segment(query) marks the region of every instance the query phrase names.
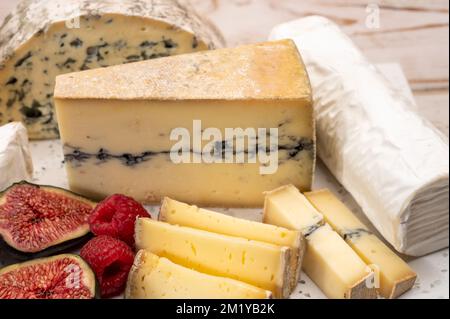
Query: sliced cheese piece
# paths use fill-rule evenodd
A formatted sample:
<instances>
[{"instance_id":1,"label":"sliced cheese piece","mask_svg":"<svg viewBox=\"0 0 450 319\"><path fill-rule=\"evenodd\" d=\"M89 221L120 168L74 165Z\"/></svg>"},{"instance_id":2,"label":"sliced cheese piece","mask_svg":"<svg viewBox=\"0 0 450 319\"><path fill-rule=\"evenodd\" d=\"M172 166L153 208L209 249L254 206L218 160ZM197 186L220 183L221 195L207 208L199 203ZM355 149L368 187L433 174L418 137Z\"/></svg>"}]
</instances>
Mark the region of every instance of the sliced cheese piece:
<instances>
[{"instance_id":1,"label":"sliced cheese piece","mask_svg":"<svg viewBox=\"0 0 450 319\"><path fill-rule=\"evenodd\" d=\"M254 285L260 288L272 291L277 298L288 298L290 291L290 259L291 249L270 244L234 237L222 235L192 228L177 226L141 217L136 223L136 248L145 249L161 257L165 257L180 265L211 275L227 277Z\"/></svg>"},{"instance_id":2,"label":"sliced cheese piece","mask_svg":"<svg viewBox=\"0 0 450 319\"><path fill-rule=\"evenodd\" d=\"M329 298L338 299L369 299L376 298L376 290L371 288L373 277L373 272L345 242L327 223L319 228L307 237L308 246L305 256L303 266L304 271Z\"/></svg>"},{"instance_id":3,"label":"sliced cheese piece","mask_svg":"<svg viewBox=\"0 0 450 319\"><path fill-rule=\"evenodd\" d=\"M373 272L364 262L338 234L332 230L328 224L324 224L324 218L294 186L288 185L266 193L263 222L291 229L300 230L305 235L307 246L303 262L303 270L329 298L352 298L356 299L363 298L376 298L376 290L372 288Z\"/></svg>"},{"instance_id":4,"label":"sliced cheese piece","mask_svg":"<svg viewBox=\"0 0 450 319\"><path fill-rule=\"evenodd\" d=\"M177 225L200 229L225 235L239 237L263 242L280 246L286 246L292 248L291 269L292 278L291 285L292 290L296 287L299 279L303 256L305 247L304 238L301 232L289 230L285 228L275 226L247 220L234 217L189 205L166 197L163 201L159 215L159 220L172 224Z\"/></svg>"},{"instance_id":5,"label":"sliced cheese piece","mask_svg":"<svg viewBox=\"0 0 450 319\"><path fill-rule=\"evenodd\" d=\"M239 281L228 278L208 275L176 264L166 258L162 258L147 251L142 250L137 253L133 266L130 271L125 294L125 298L130 299L266 299L271 298L272 294L271 292Z\"/></svg>"},{"instance_id":6,"label":"sliced cheese piece","mask_svg":"<svg viewBox=\"0 0 450 319\"><path fill-rule=\"evenodd\" d=\"M229 207L259 207L263 205L263 193L290 182L304 191L310 191L315 164L315 137L311 93L307 75L296 47L291 41L279 41L159 59L58 76L55 91L55 99L70 187L73 191L96 198L118 193L129 195L144 203L158 203L165 196L204 206ZM230 157L223 161L223 153L230 149ZM179 144L183 144L183 155L179 156ZM267 134L271 135L272 142L268 141Z\"/></svg>"},{"instance_id":7,"label":"sliced cheese piece","mask_svg":"<svg viewBox=\"0 0 450 319\"><path fill-rule=\"evenodd\" d=\"M58 133L53 104L53 93L55 78L59 74L168 56L205 50L223 45L222 37L215 27L195 13L193 9L177 0L155 0L149 1L135 0L22 0L14 11L6 19L0 30L0 125L12 120L25 122L31 139L57 138Z\"/></svg>"},{"instance_id":8,"label":"sliced cheese piece","mask_svg":"<svg viewBox=\"0 0 450 319\"><path fill-rule=\"evenodd\" d=\"M321 190L304 194L308 199L323 215L332 228L338 232L363 260L375 270L375 274L379 276L375 282L379 282L379 293L386 298L395 298L412 288L415 282L417 275L409 266L366 227L339 199L328 190Z\"/></svg>"},{"instance_id":9,"label":"sliced cheese piece","mask_svg":"<svg viewBox=\"0 0 450 319\"><path fill-rule=\"evenodd\" d=\"M293 229L301 231L306 236L307 236L324 223L323 217L300 192L294 185L287 185L265 193L265 205L263 219L264 223L275 225L289 229Z\"/></svg>"},{"instance_id":10,"label":"sliced cheese piece","mask_svg":"<svg viewBox=\"0 0 450 319\"><path fill-rule=\"evenodd\" d=\"M27 132L25 128L21 123L13 122L0 127L0 192L12 185L14 183L31 179L33 171L33 166L29 146Z\"/></svg>"}]
</instances>

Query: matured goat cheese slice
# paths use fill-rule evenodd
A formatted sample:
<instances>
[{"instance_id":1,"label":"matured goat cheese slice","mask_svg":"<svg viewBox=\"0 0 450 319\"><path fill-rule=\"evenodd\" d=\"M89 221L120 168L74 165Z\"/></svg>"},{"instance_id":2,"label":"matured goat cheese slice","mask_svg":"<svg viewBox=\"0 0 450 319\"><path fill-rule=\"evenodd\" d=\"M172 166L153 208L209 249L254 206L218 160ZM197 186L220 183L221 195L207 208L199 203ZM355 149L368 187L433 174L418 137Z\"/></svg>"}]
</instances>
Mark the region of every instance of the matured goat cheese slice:
<instances>
[{"instance_id":1,"label":"matured goat cheese slice","mask_svg":"<svg viewBox=\"0 0 450 319\"><path fill-rule=\"evenodd\" d=\"M216 233L259 241L280 246L286 246L292 248L291 269L292 280L291 285L292 290L297 286L300 275L301 268L305 247L304 238L301 232L258 222L242 219L219 213L189 205L166 197L163 201L159 215L159 220L175 225L184 226L208 231Z\"/></svg>"},{"instance_id":2,"label":"matured goat cheese slice","mask_svg":"<svg viewBox=\"0 0 450 319\"><path fill-rule=\"evenodd\" d=\"M335 231L339 233L361 258L370 266L374 269L376 278L375 282L379 282L379 294L386 298L396 298L413 287L417 276L415 272L398 256L368 229L341 201L328 190L321 190L304 194L308 200L313 204Z\"/></svg>"},{"instance_id":3,"label":"matured goat cheese slice","mask_svg":"<svg viewBox=\"0 0 450 319\"><path fill-rule=\"evenodd\" d=\"M55 91L55 100L70 188L74 191L95 198L117 193L125 194L145 203L160 202L164 196L203 206L230 207L262 207L264 198L262 193L290 182L304 191L310 191L315 165L315 135L311 94L308 78L297 49L291 40L287 40L177 56L58 76Z\"/></svg>"},{"instance_id":4,"label":"matured goat cheese slice","mask_svg":"<svg viewBox=\"0 0 450 319\"><path fill-rule=\"evenodd\" d=\"M373 272L342 238L325 223L323 217L292 184L266 193L263 222L291 229L302 231L306 239L307 246L303 262L303 270L313 281L329 298L346 299L376 298L376 291L372 286Z\"/></svg>"},{"instance_id":5,"label":"matured goat cheese slice","mask_svg":"<svg viewBox=\"0 0 450 319\"><path fill-rule=\"evenodd\" d=\"M276 298L287 298L290 293L290 267L291 249L270 244L241 238L223 235L187 227L183 227L149 219L141 218L136 221L136 248L145 249L161 257L165 257L178 264L207 274L226 277L245 282L263 289L272 291Z\"/></svg>"},{"instance_id":6,"label":"matured goat cheese slice","mask_svg":"<svg viewBox=\"0 0 450 319\"><path fill-rule=\"evenodd\" d=\"M0 127L0 192L10 186L14 183L31 179L33 172L33 168L30 150L29 148L27 132L24 126L18 122L13 122Z\"/></svg>"},{"instance_id":7,"label":"matured goat cheese slice","mask_svg":"<svg viewBox=\"0 0 450 319\"><path fill-rule=\"evenodd\" d=\"M413 111L414 103L408 95L394 89L338 26L326 18L313 16L276 26L269 38L273 40L289 38L295 40L302 52L313 87L318 139L318 154L336 178L350 193L376 228L395 249L409 255L420 256L449 246L449 149L448 138Z\"/></svg>"},{"instance_id":8,"label":"matured goat cheese slice","mask_svg":"<svg viewBox=\"0 0 450 319\"><path fill-rule=\"evenodd\" d=\"M176 264L166 258L155 255L150 252L141 249L137 254L133 265L130 271L125 294L125 298L130 299L268 299L272 296L271 292L239 281L223 277L214 276L202 273Z\"/></svg>"},{"instance_id":9,"label":"matured goat cheese slice","mask_svg":"<svg viewBox=\"0 0 450 319\"><path fill-rule=\"evenodd\" d=\"M151 1L133 0L23 0L6 19L0 30L0 125L13 120L25 122L31 139L57 138L58 133L52 98L55 78L59 74L179 54L205 50L222 45L222 38L212 25L196 14L190 7L175 0L155 0Z\"/></svg>"}]
</instances>

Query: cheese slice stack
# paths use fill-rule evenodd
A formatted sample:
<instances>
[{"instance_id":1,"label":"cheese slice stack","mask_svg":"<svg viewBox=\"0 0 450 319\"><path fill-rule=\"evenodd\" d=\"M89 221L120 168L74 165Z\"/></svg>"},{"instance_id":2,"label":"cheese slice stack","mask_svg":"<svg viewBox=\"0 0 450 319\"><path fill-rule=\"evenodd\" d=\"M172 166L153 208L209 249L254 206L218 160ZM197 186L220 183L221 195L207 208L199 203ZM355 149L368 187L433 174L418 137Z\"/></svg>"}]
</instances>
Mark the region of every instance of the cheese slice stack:
<instances>
[{"instance_id":1,"label":"cheese slice stack","mask_svg":"<svg viewBox=\"0 0 450 319\"><path fill-rule=\"evenodd\" d=\"M267 193L265 202L264 215L264 222L279 226L302 231L306 238L307 246L302 269L329 298L342 299L342 298L351 299L376 298L376 290L372 288L373 272L342 238L325 223L323 217L293 185L288 185Z\"/></svg>"},{"instance_id":2,"label":"cheese slice stack","mask_svg":"<svg viewBox=\"0 0 450 319\"><path fill-rule=\"evenodd\" d=\"M304 194L307 198L324 217L334 230L340 234L345 240L364 261L373 268L377 277L375 282L379 284L379 294L386 298L395 298L412 288L417 276L415 272L399 257L369 230L341 201L328 190L321 190Z\"/></svg>"},{"instance_id":3,"label":"cheese slice stack","mask_svg":"<svg viewBox=\"0 0 450 319\"><path fill-rule=\"evenodd\" d=\"M139 218L136 223L136 231L135 236L137 249L144 249L161 257L165 257L179 265L210 275L226 277L244 282L273 292L275 298L287 298L290 293L290 267L291 249L257 241L223 235L187 227L176 226L146 218Z\"/></svg>"},{"instance_id":4,"label":"cheese slice stack","mask_svg":"<svg viewBox=\"0 0 450 319\"><path fill-rule=\"evenodd\" d=\"M56 76L60 74L186 53L201 51L223 46L222 36L210 23L200 16L188 5L182 4L177 0L107 0L21 0L16 8L6 19L0 30L0 125L12 121L21 121L27 126L30 138L35 139L58 138L58 132L53 103L53 91Z\"/></svg>"},{"instance_id":5,"label":"cheese slice stack","mask_svg":"<svg viewBox=\"0 0 450 319\"><path fill-rule=\"evenodd\" d=\"M70 188L74 191L97 199L117 192L128 195L144 203L160 202L164 196L204 206L229 207L257 207L263 204L263 193L290 182L303 191L310 191L315 163L315 136L311 92L308 77L298 51L293 42L286 40L171 57L57 76L55 92L55 100ZM177 135L188 136L183 147L183 156L188 155L186 161L173 160L173 155L178 156L178 151L171 150L184 140ZM213 142L216 152L212 163L198 154L204 152ZM233 155L230 162L221 163L223 151L230 147ZM247 130L248 135L236 134L226 139L229 129ZM274 170L265 173L266 164L270 164ZM238 162L237 154L244 155L244 162ZM264 156L274 156L273 161L267 162ZM208 129L215 129L215 135L210 137ZM206 139L197 144L198 134ZM249 131L258 132L258 136L253 136ZM258 149L250 147L258 144Z\"/></svg>"},{"instance_id":6,"label":"cheese slice stack","mask_svg":"<svg viewBox=\"0 0 450 319\"><path fill-rule=\"evenodd\" d=\"M0 192L6 189L14 183L31 179L33 171L33 166L29 146L27 132L25 128L21 123L14 122L0 127Z\"/></svg>"},{"instance_id":7,"label":"cheese slice stack","mask_svg":"<svg viewBox=\"0 0 450 319\"><path fill-rule=\"evenodd\" d=\"M166 197L163 201L159 215L159 220L175 225L184 226L208 231L220 234L248 239L276 245L289 247L292 249L291 268L291 291L296 287L300 276L300 272L305 248L304 238L301 232L289 230L285 228L242 219L218 213L186 204Z\"/></svg>"},{"instance_id":8,"label":"cheese slice stack","mask_svg":"<svg viewBox=\"0 0 450 319\"><path fill-rule=\"evenodd\" d=\"M145 250L140 250L137 254L135 258L134 264L130 271L125 294L125 298L130 299L266 299L271 298L272 292L265 290L229 278L207 275L185 267L175 264L168 259L159 257Z\"/></svg>"}]
</instances>

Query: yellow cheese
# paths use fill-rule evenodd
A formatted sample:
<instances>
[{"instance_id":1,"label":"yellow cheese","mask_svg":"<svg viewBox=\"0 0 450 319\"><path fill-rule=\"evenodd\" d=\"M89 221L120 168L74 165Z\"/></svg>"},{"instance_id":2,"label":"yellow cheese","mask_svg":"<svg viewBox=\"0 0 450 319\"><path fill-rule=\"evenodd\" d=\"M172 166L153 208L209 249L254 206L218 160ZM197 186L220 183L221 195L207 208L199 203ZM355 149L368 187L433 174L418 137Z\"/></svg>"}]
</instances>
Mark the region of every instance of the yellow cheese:
<instances>
[{"instance_id":1,"label":"yellow cheese","mask_svg":"<svg viewBox=\"0 0 450 319\"><path fill-rule=\"evenodd\" d=\"M141 250L137 254L132 268L129 275L125 294L125 298L130 299L266 299L271 298L272 292L232 279L204 274L176 264L165 258L161 258L145 250Z\"/></svg>"},{"instance_id":2,"label":"yellow cheese","mask_svg":"<svg viewBox=\"0 0 450 319\"><path fill-rule=\"evenodd\" d=\"M225 235L239 237L292 248L291 268L292 279L291 286L292 290L296 287L299 279L305 245L303 235L298 231L293 231L280 227L237 218L186 204L166 197L163 201L159 215L159 220L172 224L177 225L200 229Z\"/></svg>"},{"instance_id":3,"label":"yellow cheese","mask_svg":"<svg viewBox=\"0 0 450 319\"><path fill-rule=\"evenodd\" d=\"M290 40L192 54L188 54L58 76L55 89L55 102L62 140L69 183L72 190L97 199L115 193L123 193L145 203L159 203L165 195L182 201L205 206L246 207L259 207L263 205L263 192L290 182L304 191L310 191L315 163L315 135L311 92L307 74L296 47ZM187 144L185 158L172 149L184 140ZM223 161L222 152L231 148L231 157ZM213 157L207 150L214 145ZM178 133L187 134L187 139L181 138ZM202 135L197 144L196 135ZM266 138L266 132L274 139Z\"/></svg>"},{"instance_id":4,"label":"yellow cheese","mask_svg":"<svg viewBox=\"0 0 450 319\"><path fill-rule=\"evenodd\" d=\"M161 257L165 257L180 265L211 275L227 277L253 285L263 289L272 291L277 298L288 298L290 291L290 259L291 249L261 242L218 234L192 228L177 226L141 217L136 223L136 248L145 249Z\"/></svg>"},{"instance_id":5,"label":"yellow cheese","mask_svg":"<svg viewBox=\"0 0 450 319\"><path fill-rule=\"evenodd\" d=\"M386 298L395 298L412 288L415 282L417 275L408 265L368 229L341 201L328 190L322 190L304 194L308 199L323 215L332 228L338 232L363 260L375 270L375 274L380 276L375 282L379 282L379 294Z\"/></svg>"},{"instance_id":6,"label":"yellow cheese","mask_svg":"<svg viewBox=\"0 0 450 319\"><path fill-rule=\"evenodd\" d=\"M325 224L312 233L307 239L308 243L307 252L304 259L303 269L308 275L320 288L329 298L340 299L355 299L374 298L376 295L376 291L367 287L372 283L370 281L373 275L370 269L354 252L337 233L333 231L329 225Z\"/></svg>"},{"instance_id":7,"label":"yellow cheese","mask_svg":"<svg viewBox=\"0 0 450 319\"><path fill-rule=\"evenodd\" d=\"M290 229L302 231L306 239L307 246L303 262L303 270L329 298L376 298L376 290L370 287L373 277L373 272L338 234L332 230L328 224L324 224L323 217L294 186L290 185L266 193L263 221L268 223Z\"/></svg>"},{"instance_id":8,"label":"yellow cheese","mask_svg":"<svg viewBox=\"0 0 450 319\"><path fill-rule=\"evenodd\" d=\"M263 221L269 224L275 225L289 229L299 230L306 236L312 232L325 222L324 221L323 217L299 191L294 185L287 185L266 193Z\"/></svg>"}]
</instances>

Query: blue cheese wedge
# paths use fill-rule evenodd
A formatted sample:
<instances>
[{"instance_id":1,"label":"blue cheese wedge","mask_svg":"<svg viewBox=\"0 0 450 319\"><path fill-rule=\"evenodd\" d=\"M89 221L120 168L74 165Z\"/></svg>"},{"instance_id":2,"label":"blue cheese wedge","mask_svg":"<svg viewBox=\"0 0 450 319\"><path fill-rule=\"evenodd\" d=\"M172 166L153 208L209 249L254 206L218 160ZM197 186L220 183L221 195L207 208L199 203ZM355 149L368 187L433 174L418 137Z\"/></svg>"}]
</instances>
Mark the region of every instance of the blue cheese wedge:
<instances>
[{"instance_id":1,"label":"blue cheese wedge","mask_svg":"<svg viewBox=\"0 0 450 319\"><path fill-rule=\"evenodd\" d=\"M14 183L31 179L33 171L33 167L26 128L21 123L13 122L0 127L0 192L10 186Z\"/></svg>"},{"instance_id":2,"label":"blue cheese wedge","mask_svg":"<svg viewBox=\"0 0 450 319\"><path fill-rule=\"evenodd\" d=\"M164 58L57 76L55 91L55 102L62 140L69 183L72 190L90 197L100 198L116 193L129 195L144 203L158 203L166 196L197 205L217 207L261 207L265 198L262 193L290 182L305 192L311 189L315 164L315 133L310 84L299 53L292 41L286 40ZM184 140L182 155L174 147ZM204 152L212 143L214 152Z\"/></svg>"},{"instance_id":3,"label":"blue cheese wedge","mask_svg":"<svg viewBox=\"0 0 450 319\"><path fill-rule=\"evenodd\" d=\"M57 138L58 133L52 98L56 75L65 73L199 51L215 48L223 45L223 38L213 26L194 12L190 7L175 0L130 1L116 0L22 0L14 11L7 17L0 29L0 125L13 121L21 121L27 126L30 138L35 139Z\"/></svg>"},{"instance_id":4,"label":"blue cheese wedge","mask_svg":"<svg viewBox=\"0 0 450 319\"><path fill-rule=\"evenodd\" d=\"M303 270L329 298L338 299L369 299L376 298L376 290L372 287L374 272L366 264L336 232L325 221L323 217L309 202L293 185L288 185L266 193L263 221L267 223L303 232L305 236L307 245L303 263Z\"/></svg>"},{"instance_id":5,"label":"blue cheese wedge","mask_svg":"<svg viewBox=\"0 0 450 319\"><path fill-rule=\"evenodd\" d=\"M380 295L386 298L396 298L413 287L417 276L415 272L398 256L377 237L334 195L328 190L313 191L304 195L322 215L335 231L339 233L354 250L368 265L372 266L377 277L375 281L379 286L378 289Z\"/></svg>"},{"instance_id":6,"label":"blue cheese wedge","mask_svg":"<svg viewBox=\"0 0 450 319\"><path fill-rule=\"evenodd\" d=\"M273 296L271 292L242 282L224 277L214 276L202 273L179 265L164 257L160 257L145 250L140 250L137 254L132 268L131 268L126 288L125 298L130 299L269 299Z\"/></svg>"}]
</instances>

